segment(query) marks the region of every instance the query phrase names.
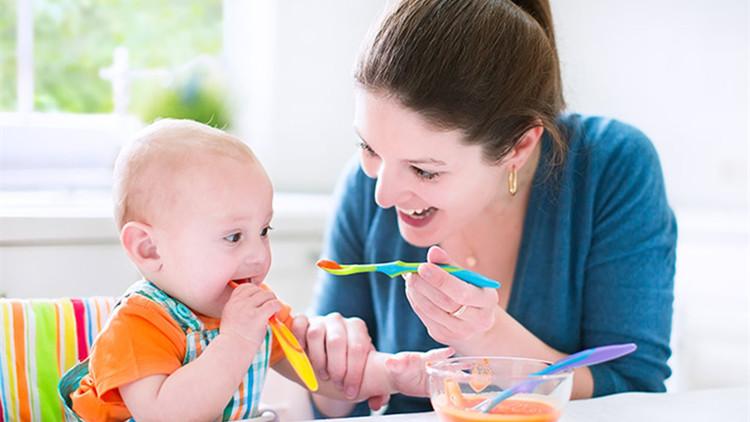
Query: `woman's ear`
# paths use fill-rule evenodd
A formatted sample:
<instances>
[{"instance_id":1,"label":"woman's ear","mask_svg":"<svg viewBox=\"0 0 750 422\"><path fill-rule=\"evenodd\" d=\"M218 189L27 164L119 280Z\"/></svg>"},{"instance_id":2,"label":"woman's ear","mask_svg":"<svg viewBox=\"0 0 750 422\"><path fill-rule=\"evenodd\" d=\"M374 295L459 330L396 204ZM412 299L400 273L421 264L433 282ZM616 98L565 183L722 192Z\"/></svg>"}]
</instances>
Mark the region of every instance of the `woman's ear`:
<instances>
[{"instance_id":1,"label":"woman's ear","mask_svg":"<svg viewBox=\"0 0 750 422\"><path fill-rule=\"evenodd\" d=\"M521 169L526 163L541 140L544 128L541 124L526 131L521 137L521 138L506 156L503 161L508 164L517 169Z\"/></svg>"},{"instance_id":2,"label":"woman's ear","mask_svg":"<svg viewBox=\"0 0 750 422\"><path fill-rule=\"evenodd\" d=\"M123 226L120 233L120 240L128 256L139 269L142 272L149 274L159 271L162 266L161 258L158 252L156 244L151 227L142 223L131 221Z\"/></svg>"}]
</instances>

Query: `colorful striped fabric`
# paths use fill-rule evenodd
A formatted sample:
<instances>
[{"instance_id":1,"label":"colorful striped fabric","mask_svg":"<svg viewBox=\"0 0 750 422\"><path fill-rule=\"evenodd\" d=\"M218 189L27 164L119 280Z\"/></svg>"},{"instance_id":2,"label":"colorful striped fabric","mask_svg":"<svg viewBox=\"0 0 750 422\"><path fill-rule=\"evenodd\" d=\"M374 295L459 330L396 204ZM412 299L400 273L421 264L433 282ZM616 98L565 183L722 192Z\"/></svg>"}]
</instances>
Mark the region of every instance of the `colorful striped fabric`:
<instances>
[{"instance_id":1,"label":"colorful striped fabric","mask_svg":"<svg viewBox=\"0 0 750 422\"><path fill-rule=\"evenodd\" d=\"M60 421L64 419L64 411L57 392L57 384L62 374L77 363L87 357L94 339L105 323L114 304L114 298L104 297L93 297L80 299L0 299L0 422L11 421Z\"/></svg>"}]
</instances>

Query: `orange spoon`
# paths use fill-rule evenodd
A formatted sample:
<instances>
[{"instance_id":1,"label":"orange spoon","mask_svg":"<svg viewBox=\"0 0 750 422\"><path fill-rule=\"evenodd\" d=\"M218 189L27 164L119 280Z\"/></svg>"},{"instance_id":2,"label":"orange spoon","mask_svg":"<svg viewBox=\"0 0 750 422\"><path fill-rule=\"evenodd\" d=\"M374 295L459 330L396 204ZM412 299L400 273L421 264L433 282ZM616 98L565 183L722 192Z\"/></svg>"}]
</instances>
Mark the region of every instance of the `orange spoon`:
<instances>
[{"instance_id":1,"label":"orange spoon","mask_svg":"<svg viewBox=\"0 0 750 422\"><path fill-rule=\"evenodd\" d=\"M274 337L279 343L285 356L290 363L297 374L309 390L313 392L318 391L318 382L308 357L297 340L287 326L280 322L274 314L268 321ZM231 280L229 284L232 288L236 288L239 284Z\"/></svg>"}]
</instances>

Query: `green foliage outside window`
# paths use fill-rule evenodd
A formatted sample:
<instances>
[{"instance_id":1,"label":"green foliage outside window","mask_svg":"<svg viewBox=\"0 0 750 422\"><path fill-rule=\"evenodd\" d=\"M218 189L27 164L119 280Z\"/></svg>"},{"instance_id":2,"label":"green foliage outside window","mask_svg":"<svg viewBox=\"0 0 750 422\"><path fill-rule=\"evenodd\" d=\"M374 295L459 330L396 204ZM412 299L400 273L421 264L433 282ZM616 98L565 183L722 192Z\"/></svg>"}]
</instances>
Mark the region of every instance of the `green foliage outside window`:
<instances>
[{"instance_id":1,"label":"green foliage outside window","mask_svg":"<svg viewBox=\"0 0 750 422\"><path fill-rule=\"evenodd\" d=\"M99 76L100 69L112 65L114 48L122 46L128 49L130 69L169 68L178 67L200 55L218 56L221 50L222 24L222 0L174 0L164 1L142 0L34 0L34 47L35 87L34 110L39 111L53 111L83 113L107 113L113 110L111 83ZM2 80L0 91L0 111L11 111L15 109L15 24L16 16L14 0L0 0L0 73ZM135 82L131 97L131 111L144 116L148 114L167 117L169 110L153 110L153 103L163 102L174 110L177 106L174 99L169 102L164 99L170 89L174 92L184 91L185 85L155 89L156 84L147 89L138 86L149 82ZM223 114L223 92L200 80L194 80L188 88L193 90L193 98L209 99L194 105L197 109L217 106L219 111L201 113Z\"/></svg>"},{"instance_id":2,"label":"green foliage outside window","mask_svg":"<svg viewBox=\"0 0 750 422\"><path fill-rule=\"evenodd\" d=\"M16 11L15 0L0 0L0 111L14 110L16 107L16 58L15 54L16 42L16 28L15 21Z\"/></svg>"}]
</instances>

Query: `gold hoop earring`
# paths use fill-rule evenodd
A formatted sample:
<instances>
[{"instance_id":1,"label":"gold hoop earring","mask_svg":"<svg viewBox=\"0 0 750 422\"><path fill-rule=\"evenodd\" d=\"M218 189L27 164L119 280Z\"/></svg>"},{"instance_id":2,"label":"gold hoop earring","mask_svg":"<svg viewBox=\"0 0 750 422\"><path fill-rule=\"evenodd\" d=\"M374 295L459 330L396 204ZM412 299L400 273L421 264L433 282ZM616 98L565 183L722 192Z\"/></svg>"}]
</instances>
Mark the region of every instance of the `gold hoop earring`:
<instances>
[{"instance_id":1,"label":"gold hoop earring","mask_svg":"<svg viewBox=\"0 0 750 422\"><path fill-rule=\"evenodd\" d=\"M512 166L510 173L509 171L508 180L508 190L511 196L514 196L517 192L517 172L515 166Z\"/></svg>"}]
</instances>

